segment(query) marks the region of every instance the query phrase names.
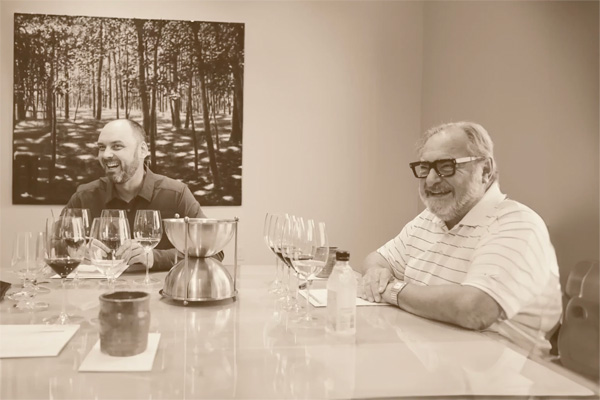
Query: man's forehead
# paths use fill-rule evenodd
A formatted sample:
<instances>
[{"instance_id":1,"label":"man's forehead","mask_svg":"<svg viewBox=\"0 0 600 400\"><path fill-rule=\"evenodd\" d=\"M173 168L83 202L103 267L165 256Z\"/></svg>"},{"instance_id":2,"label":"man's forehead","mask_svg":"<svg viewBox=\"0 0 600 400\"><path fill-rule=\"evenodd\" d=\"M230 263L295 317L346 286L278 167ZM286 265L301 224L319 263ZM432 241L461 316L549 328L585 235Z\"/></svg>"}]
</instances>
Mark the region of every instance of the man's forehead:
<instances>
[{"instance_id":1,"label":"man's forehead","mask_svg":"<svg viewBox=\"0 0 600 400\"><path fill-rule=\"evenodd\" d=\"M425 144L422 151L422 156L434 154L444 154L455 157L466 155L468 148L468 138L462 129L456 127L452 127L448 129L438 133L429 138Z\"/></svg>"},{"instance_id":2,"label":"man's forehead","mask_svg":"<svg viewBox=\"0 0 600 400\"><path fill-rule=\"evenodd\" d=\"M115 129L112 127L105 127L100 133L97 142L105 144L118 142L125 143L135 143L135 138L131 130L127 129Z\"/></svg>"}]
</instances>

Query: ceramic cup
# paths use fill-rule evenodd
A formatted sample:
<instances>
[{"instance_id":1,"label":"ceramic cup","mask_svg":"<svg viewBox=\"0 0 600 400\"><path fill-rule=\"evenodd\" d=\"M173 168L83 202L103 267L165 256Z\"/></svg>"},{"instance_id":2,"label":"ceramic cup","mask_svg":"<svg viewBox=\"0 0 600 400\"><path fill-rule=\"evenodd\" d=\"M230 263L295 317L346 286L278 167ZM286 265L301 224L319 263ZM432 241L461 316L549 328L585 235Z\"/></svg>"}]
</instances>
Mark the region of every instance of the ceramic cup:
<instances>
[{"instance_id":1,"label":"ceramic cup","mask_svg":"<svg viewBox=\"0 0 600 400\"><path fill-rule=\"evenodd\" d=\"M124 357L139 354L146 350L150 323L149 294L145 292L133 291L118 291L100 295L100 310L99 314L100 328L100 351L111 356Z\"/></svg>"}]
</instances>

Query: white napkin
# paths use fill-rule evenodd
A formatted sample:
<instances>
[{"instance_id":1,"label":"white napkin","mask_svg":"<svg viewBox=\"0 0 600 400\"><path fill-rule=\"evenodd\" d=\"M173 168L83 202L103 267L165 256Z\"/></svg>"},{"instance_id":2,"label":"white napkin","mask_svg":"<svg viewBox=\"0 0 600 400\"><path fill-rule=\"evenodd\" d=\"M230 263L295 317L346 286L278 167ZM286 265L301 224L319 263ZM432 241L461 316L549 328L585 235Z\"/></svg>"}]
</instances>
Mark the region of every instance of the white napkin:
<instances>
[{"instance_id":1,"label":"white napkin","mask_svg":"<svg viewBox=\"0 0 600 400\"><path fill-rule=\"evenodd\" d=\"M0 358L41 357L57 356L79 328L79 325L0 325Z\"/></svg>"},{"instance_id":2,"label":"white napkin","mask_svg":"<svg viewBox=\"0 0 600 400\"><path fill-rule=\"evenodd\" d=\"M310 291L309 302L315 307L325 307L327 304L327 289L314 289ZM386 306L391 304L383 302L382 303L370 302L366 300L356 297L356 306ZM306 299L306 290L300 290L299 293Z\"/></svg>"},{"instance_id":3,"label":"white napkin","mask_svg":"<svg viewBox=\"0 0 600 400\"><path fill-rule=\"evenodd\" d=\"M81 263L76 270L80 279L104 279L107 277L97 270L93 264ZM115 278L117 278L123 273L125 269L128 269L126 264L123 269L120 270L115 273ZM75 275L75 270L69 274L67 278L72 279ZM50 277L53 279L60 279L60 275L56 274Z\"/></svg>"},{"instance_id":4,"label":"white napkin","mask_svg":"<svg viewBox=\"0 0 600 400\"><path fill-rule=\"evenodd\" d=\"M160 333L149 333L148 338L148 344L146 350L138 355L126 357L115 357L105 354L100 351L100 343L99 339L90 351L82 363L79 368L79 372L102 372L117 371L121 372L144 371L151 371L158 346L160 338Z\"/></svg>"}]
</instances>

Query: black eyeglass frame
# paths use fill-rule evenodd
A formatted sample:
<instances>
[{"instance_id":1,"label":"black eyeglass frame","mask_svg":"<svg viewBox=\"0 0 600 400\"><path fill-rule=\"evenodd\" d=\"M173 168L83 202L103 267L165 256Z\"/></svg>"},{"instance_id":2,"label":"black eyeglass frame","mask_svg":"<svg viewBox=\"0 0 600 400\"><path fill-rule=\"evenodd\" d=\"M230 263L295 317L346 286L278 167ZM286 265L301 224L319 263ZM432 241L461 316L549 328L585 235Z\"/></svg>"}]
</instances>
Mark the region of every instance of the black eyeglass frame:
<instances>
[{"instance_id":1,"label":"black eyeglass frame","mask_svg":"<svg viewBox=\"0 0 600 400\"><path fill-rule=\"evenodd\" d=\"M455 159L454 158L446 159L441 159L429 162L430 161L419 161L408 163L415 177L421 179L425 179L429 174L432 168L433 168L439 177L449 177L453 176L456 172L456 165L469 162L485 159L485 157L477 156L471 156L467 157L463 157ZM442 173L438 168L439 164L444 162L452 162L453 169L452 173L446 174ZM427 166L427 172L424 176L419 176L416 168L420 166Z\"/></svg>"}]
</instances>

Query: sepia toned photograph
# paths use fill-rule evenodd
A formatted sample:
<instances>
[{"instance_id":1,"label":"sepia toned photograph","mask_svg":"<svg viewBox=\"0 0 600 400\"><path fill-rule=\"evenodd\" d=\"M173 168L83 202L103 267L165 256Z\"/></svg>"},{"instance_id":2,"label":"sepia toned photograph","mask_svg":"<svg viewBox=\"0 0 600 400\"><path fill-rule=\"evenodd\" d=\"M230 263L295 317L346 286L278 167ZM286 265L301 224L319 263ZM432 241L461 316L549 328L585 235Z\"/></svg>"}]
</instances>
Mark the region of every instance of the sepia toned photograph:
<instances>
[{"instance_id":1,"label":"sepia toned photograph","mask_svg":"<svg viewBox=\"0 0 600 400\"><path fill-rule=\"evenodd\" d=\"M111 120L123 118L135 121L144 127L149 150L146 162L151 171L185 182L201 205L241 205L243 104L244 23L153 20L34 14L14 14L13 204L66 204L78 186L102 176L103 172L96 159L97 151L96 139L102 127Z\"/></svg>"}]
</instances>

